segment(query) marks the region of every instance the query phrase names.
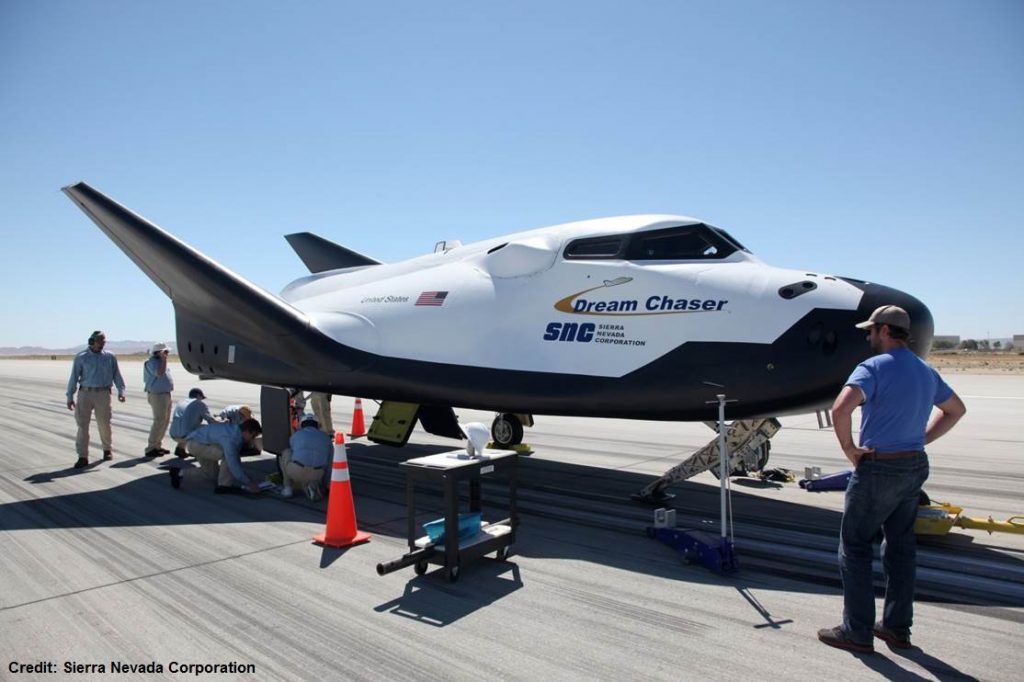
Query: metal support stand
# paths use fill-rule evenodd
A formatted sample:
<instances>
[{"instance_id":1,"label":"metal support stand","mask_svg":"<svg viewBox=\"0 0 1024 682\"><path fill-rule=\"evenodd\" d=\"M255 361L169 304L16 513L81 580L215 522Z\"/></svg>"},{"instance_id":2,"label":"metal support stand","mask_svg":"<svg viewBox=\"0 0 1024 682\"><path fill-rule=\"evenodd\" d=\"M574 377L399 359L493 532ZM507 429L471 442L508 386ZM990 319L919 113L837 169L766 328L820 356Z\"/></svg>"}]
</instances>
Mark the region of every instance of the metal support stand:
<instances>
[{"instance_id":1,"label":"metal support stand","mask_svg":"<svg viewBox=\"0 0 1024 682\"><path fill-rule=\"evenodd\" d=\"M720 479L720 533L718 539L706 531L663 527L647 527L647 535L660 540L679 552L685 562L698 561L706 567L719 573L726 573L738 570L738 560L735 554L732 527L731 492L728 481L728 476L722 475ZM725 410L726 398L725 394L716 394L719 410L718 428L719 464L719 471L728 471L728 449L726 443Z\"/></svg>"}]
</instances>

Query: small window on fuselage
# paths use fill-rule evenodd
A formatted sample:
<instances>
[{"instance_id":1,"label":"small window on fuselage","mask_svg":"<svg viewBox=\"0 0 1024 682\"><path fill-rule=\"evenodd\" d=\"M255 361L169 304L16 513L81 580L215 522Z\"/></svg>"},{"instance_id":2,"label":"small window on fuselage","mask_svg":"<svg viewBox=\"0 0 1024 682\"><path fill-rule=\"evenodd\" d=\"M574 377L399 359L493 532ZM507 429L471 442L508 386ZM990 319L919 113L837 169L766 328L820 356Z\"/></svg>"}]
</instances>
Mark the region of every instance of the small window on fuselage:
<instances>
[{"instance_id":1,"label":"small window on fuselage","mask_svg":"<svg viewBox=\"0 0 1024 682\"><path fill-rule=\"evenodd\" d=\"M705 225L698 224L637 233L632 236L626 250L626 259L631 260L704 260L725 258L737 250L737 246L728 241Z\"/></svg>"},{"instance_id":2,"label":"small window on fuselage","mask_svg":"<svg viewBox=\"0 0 1024 682\"><path fill-rule=\"evenodd\" d=\"M603 236L597 237L580 239L572 242L566 247L563 254L566 259L578 260L605 259L622 259L621 255L624 239L617 236L613 237Z\"/></svg>"}]
</instances>

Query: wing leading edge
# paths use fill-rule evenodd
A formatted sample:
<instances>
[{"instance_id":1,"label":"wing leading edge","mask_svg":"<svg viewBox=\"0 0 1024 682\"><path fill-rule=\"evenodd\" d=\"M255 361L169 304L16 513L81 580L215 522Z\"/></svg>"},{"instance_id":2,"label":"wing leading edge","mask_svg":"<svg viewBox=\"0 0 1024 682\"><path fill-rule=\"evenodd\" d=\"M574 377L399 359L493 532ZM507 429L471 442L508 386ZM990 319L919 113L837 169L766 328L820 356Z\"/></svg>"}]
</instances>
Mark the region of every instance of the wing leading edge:
<instances>
[{"instance_id":1,"label":"wing leading edge","mask_svg":"<svg viewBox=\"0 0 1024 682\"><path fill-rule=\"evenodd\" d=\"M346 369L345 348L317 330L303 312L246 280L167 232L121 205L84 182L62 188L63 192L174 302L176 311L183 311L211 326L225 331L268 355L288 358L290 364L330 366L334 369Z\"/></svg>"}]
</instances>

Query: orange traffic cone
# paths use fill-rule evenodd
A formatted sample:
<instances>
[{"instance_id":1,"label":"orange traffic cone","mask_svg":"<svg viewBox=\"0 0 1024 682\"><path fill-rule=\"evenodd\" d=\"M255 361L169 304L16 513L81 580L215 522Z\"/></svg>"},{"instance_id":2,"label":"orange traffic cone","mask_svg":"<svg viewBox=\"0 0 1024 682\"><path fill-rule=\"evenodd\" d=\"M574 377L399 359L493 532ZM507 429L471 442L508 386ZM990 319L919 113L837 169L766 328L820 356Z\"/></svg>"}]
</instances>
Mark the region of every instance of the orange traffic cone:
<instances>
[{"instance_id":1,"label":"orange traffic cone","mask_svg":"<svg viewBox=\"0 0 1024 682\"><path fill-rule=\"evenodd\" d=\"M359 531L356 526L356 519L343 433L338 432L335 438L333 462L325 532L312 538L316 543L337 548L345 547L368 541L371 536L367 533Z\"/></svg>"},{"instance_id":2,"label":"orange traffic cone","mask_svg":"<svg viewBox=\"0 0 1024 682\"><path fill-rule=\"evenodd\" d=\"M355 402L351 430L349 434L350 438L357 438L365 436L367 433L364 417L362 403L360 398L355 398Z\"/></svg>"}]
</instances>

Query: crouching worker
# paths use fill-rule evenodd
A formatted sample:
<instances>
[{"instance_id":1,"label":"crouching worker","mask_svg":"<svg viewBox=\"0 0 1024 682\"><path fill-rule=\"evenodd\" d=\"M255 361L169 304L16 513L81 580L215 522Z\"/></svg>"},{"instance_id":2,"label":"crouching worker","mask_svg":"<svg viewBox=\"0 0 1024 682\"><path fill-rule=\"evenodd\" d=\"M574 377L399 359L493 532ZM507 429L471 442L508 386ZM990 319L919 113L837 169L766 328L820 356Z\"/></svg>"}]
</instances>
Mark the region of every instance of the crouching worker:
<instances>
[{"instance_id":1,"label":"crouching worker","mask_svg":"<svg viewBox=\"0 0 1024 682\"><path fill-rule=\"evenodd\" d=\"M289 441L289 447L284 449L280 458L283 480L282 497L292 497L294 486L303 486L309 499L316 501L322 498L321 481L333 454L333 446L330 436L319 429L319 424L315 416L308 414L302 416L299 430L292 434Z\"/></svg>"},{"instance_id":2,"label":"crouching worker","mask_svg":"<svg viewBox=\"0 0 1024 682\"><path fill-rule=\"evenodd\" d=\"M229 405L218 413L218 417L223 421L234 424L239 425L252 417L252 409L247 405Z\"/></svg>"},{"instance_id":3,"label":"crouching worker","mask_svg":"<svg viewBox=\"0 0 1024 682\"><path fill-rule=\"evenodd\" d=\"M259 485L245 473L240 461L240 452L244 446L251 446L253 442L262 432L261 424L256 420L251 418L238 425L227 423L215 423L202 426L189 433L187 437L187 449L199 462L204 476L208 479L217 479L215 493L226 493L237 492L240 487L249 493L259 493Z\"/></svg>"},{"instance_id":4,"label":"crouching worker","mask_svg":"<svg viewBox=\"0 0 1024 682\"><path fill-rule=\"evenodd\" d=\"M188 456L184 446L188 435L199 427L204 420L209 423L214 423L215 419L211 414L208 407L204 401L206 397L201 389L194 388L189 391L188 398L178 401L174 407L169 430L169 435L177 444L175 454L179 457L184 458Z\"/></svg>"},{"instance_id":5,"label":"crouching worker","mask_svg":"<svg viewBox=\"0 0 1024 682\"><path fill-rule=\"evenodd\" d=\"M218 413L218 420L238 425L253 417L252 409L247 405L229 405ZM262 435L253 440L253 442L243 447L240 453L241 457L258 456L262 454Z\"/></svg>"}]
</instances>

